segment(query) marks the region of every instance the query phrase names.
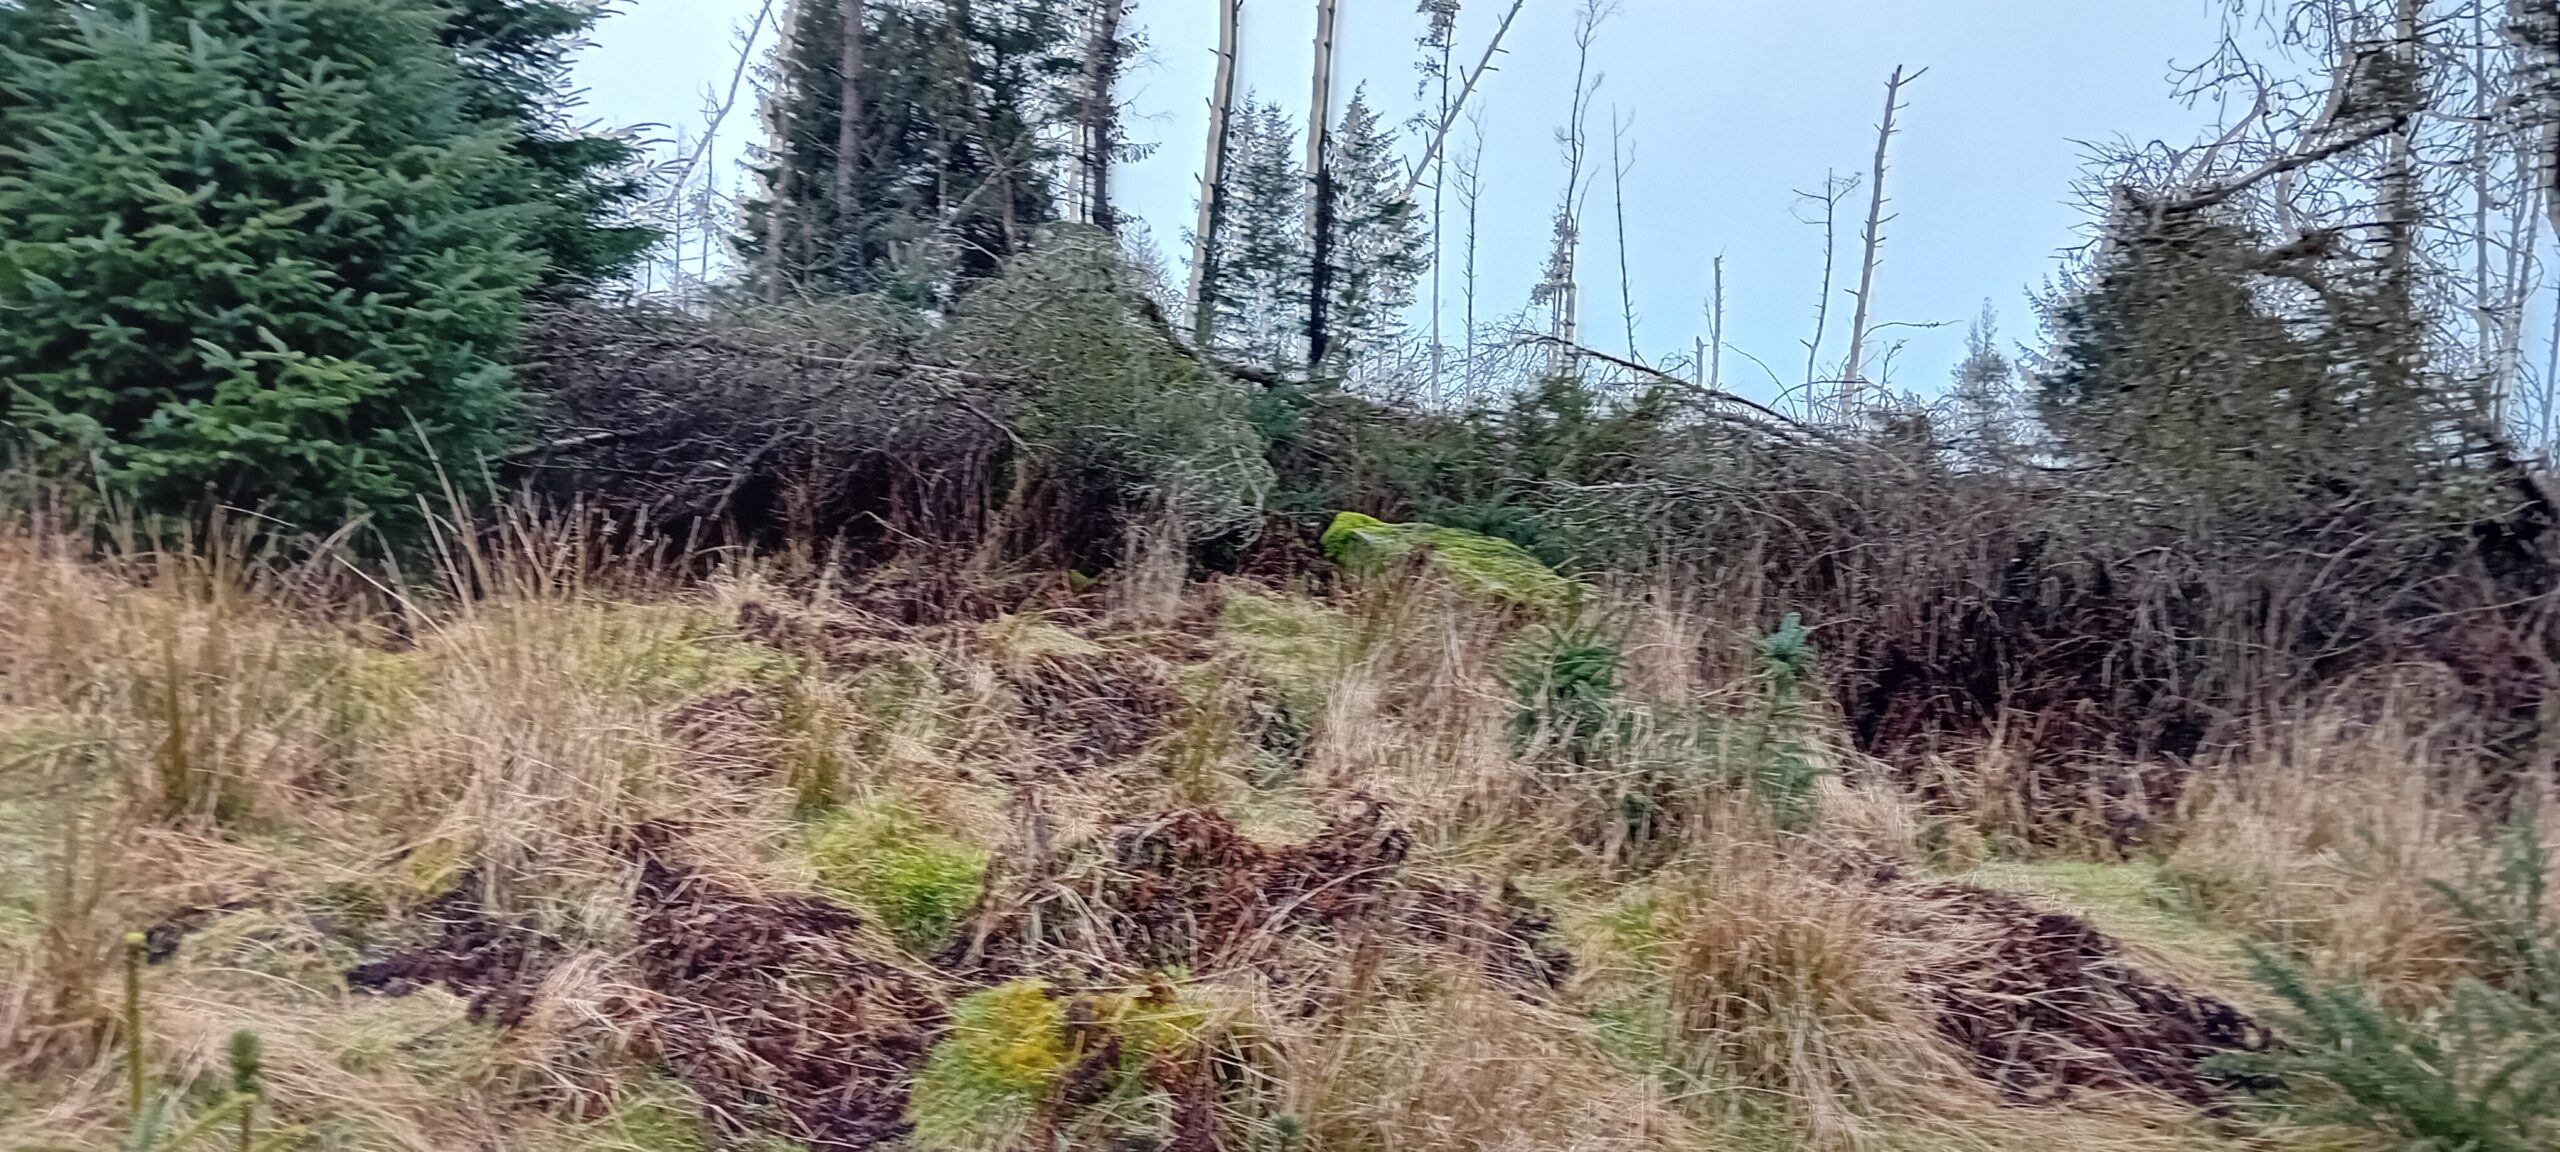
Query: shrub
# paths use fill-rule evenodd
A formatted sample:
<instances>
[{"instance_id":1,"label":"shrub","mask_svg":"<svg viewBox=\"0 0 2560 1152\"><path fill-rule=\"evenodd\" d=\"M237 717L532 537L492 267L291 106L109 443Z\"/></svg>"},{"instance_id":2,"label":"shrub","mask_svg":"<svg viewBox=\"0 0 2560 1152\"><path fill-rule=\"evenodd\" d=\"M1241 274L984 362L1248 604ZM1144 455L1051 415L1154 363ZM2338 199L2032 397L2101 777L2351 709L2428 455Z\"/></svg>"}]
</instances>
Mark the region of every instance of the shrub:
<instances>
[{"instance_id":1,"label":"shrub","mask_svg":"<svg viewBox=\"0 0 2560 1152\"><path fill-rule=\"evenodd\" d=\"M1592 764L1608 753L1621 726L1617 703L1625 657L1618 644L1601 630L1582 625L1541 628L1527 636L1513 653L1506 677L1520 705L1514 721L1515 734L1527 739L1541 736L1576 764Z\"/></svg>"},{"instance_id":2,"label":"shrub","mask_svg":"<svg viewBox=\"0 0 2560 1152\"><path fill-rule=\"evenodd\" d=\"M1759 681L1763 695L1760 731L1752 762L1753 781L1782 828L1793 831L1807 827L1815 816L1816 784L1821 771L1806 740L1805 694L1812 681L1812 652L1809 635L1797 614L1789 613L1776 631L1758 643Z\"/></svg>"},{"instance_id":3,"label":"shrub","mask_svg":"<svg viewBox=\"0 0 2560 1152\"><path fill-rule=\"evenodd\" d=\"M1097 553L1094 545L1116 541L1126 522L1145 515L1168 514L1198 541L1235 536L1257 529L1274 479L1262 439L1247 418L1251 397L1238 382L1212 371L1137 316L1132 271L1106 241L1086 232L1061 227L965 301L946 336L954 360L1008 380L1020 393L1019 435L1029 451L1030 478L1057 484L1061 505L1042 514L1093 521L1093 527L1065 532L1072 560L1097 565L1114 557Z\"/></svg>"},{"instance_id":4,"label":"shrub","mask_svg":"<svg viewBox=\"0 0 2560 1152\"><path fill-rule=\"evenodd\" d=\"M438 37L446 13L428 0L133 0L84 10L0 69L0 378L9 378L9 421L39 454L152 504L181 505L210 495L318 526L364 512L400 515L437 486L437 462L465 474L500 447L513 408L505 358L543 261L523 241L542 214L504 124L468 119L464 79Z\"/></svg>"},{"instance_id":5,"label":"shrub","mask_svg":"<svg viewBox=\"0 0 2560 1152\"><path fill-rule=\"evenodd\" d=\"M859 905L882 921L908 947L924 952L937 945L976 900L988 863L987 854L956 839L930 830L912 813L891 803L838 814L819 825L810 853L822 887Z\"/></svg>"}]
</instances>

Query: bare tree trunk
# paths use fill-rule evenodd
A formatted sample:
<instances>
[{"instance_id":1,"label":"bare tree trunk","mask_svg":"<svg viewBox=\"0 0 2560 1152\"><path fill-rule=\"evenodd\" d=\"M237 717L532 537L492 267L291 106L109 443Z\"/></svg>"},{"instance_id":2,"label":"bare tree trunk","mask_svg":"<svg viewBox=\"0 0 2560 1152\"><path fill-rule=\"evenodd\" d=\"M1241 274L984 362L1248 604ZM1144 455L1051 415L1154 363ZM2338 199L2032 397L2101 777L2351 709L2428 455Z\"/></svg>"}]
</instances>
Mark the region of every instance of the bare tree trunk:
<instances>
[{"instance_id":1,"label":"bare tree trunk","mask_svg":"<svg viewBox=\"0 0 2560 1152\"><path fill-rule=\"evenodd\" d=\"M763 259L764 292L769 301L781 299L786 269L784 252L791 235L789 224L796 188L788 76L800 26L800 0L790 0L786 3L775 54L777 78L772 90L767 93L760 110L769 142L771 168L766 182L767 204Z\"/></svg>"},{"instance_id":2,"label":"bare tree trunk","mask_svg":"<svg viewBox=\"0 0 2560 1152\"><path fill-rule=\"evenodd\" d=\"M2414 263L2419 191L2416 164L2416 138L2421 126L2416 115L2420 89L2418 70L2421 64L2419 23L2426 0L2397 0L2391 56L2395 69L2387 96L2393 106L2388 110L2398 118L2390 132L2383 181L2386 277L2406 302Z\"/></svg>"},{"instance_id":3,"label":"bare tree trunk","mask_svg":"<svg viewBox=\"0 0 2560 1152\"><path fill-rule=\"evenodd\" d=\"M1630 163L1622 158L1624 136L1632 121L1621 122L1614 107L1612 113L1612 151L1614 223L1624 332L1630 361L1643 362L1637 346L1636 314L1632 296L1623 190L1625 177L1630 170Z\"/></svg>"},{"instance_id":4,"label":"bare tree trunk","mask_svg":"<svg viewBox=\"0 0 2560 1152\"><path fill-rule=\"evenodd\" d=\"M1478 268L1481 188L1481 161L1483 145L1483 123L1478 116L1475 120L1475 145L1470 155L1459 163L1460 195L1466 220L1462 274L1463 313L1465 346L1462 363L1462 389L1471 399L1475 390Z\"/></svg>"},{"instance_id":5,"label":"bare tree trunk","mask_svg":"<svg viewBox=\"0 0 2560 1152\"><path fill-rule=\"evenodd\" d=\"M2560 285L2555 285L2553 311L2545 371L2537 389L2539 398L2538 429L2534 450L2542 455L2547 468L2560 456Z\"/></svg>"},{"instance_id":6,"label":"bare tree trunk","mask_svg":"<svg viewBox=\"0 0 2560 1152\"><path fill-rule=\"evenodd\" d=\"M839 231L849 230L855 209L855 175L860 162L862 109L858 84L864 66L863 57L865 29L864 0L840 0L843 27L839 83L840 97L836 164L834 176L834 199L839 217Z\"/></svg>"},{"instance_id":7,"label":"bare tree trunk","mask_svg":"<svg viewBox=\"0 0 2560 1152\"><path fill-rule=\"evenodd\" d=\"M1921 75L1917 72L1906 79L1903 68L1897 67L1888 81L1886 102L1870 178L1870 205L1866 220L1860 278L1849 346L1841 383L1841 409L1844 419L1855 413L1863 380L1865 345L1869 330L1875 275L1880 259L1885 216L1888 155L1904 86Z\"/></svg>"},{"instance_id":8,"label":"bare tree trunk","mask_svg":"<svg viewBox=\"0 0 2560 1152\"><path fill-rule=\"evenodd\" d=\"M1720 254L1713 260L1713 301L1710 322L1710 344L1706 383L1710 389L1721 391L1721 359L1725 314L1724 257Z\"/></svg>"},{"instance_id":9,"label":"bare tree trunk","mask_svg":"<svg viewBox=\"0 0 2560 1152\"><path fill-rule=\"evenodd\" d=\"M1307 230L1312 252L1307 329L1308 343L1307 369L1311 376L1321 372L1332 347L1328 312L1333 282L1335 189L1331 166L1331 110L1339 0L1318 0L1307 145L1307 169L1310 180Z\"/></svg>"},{"instance_id":10,"label":"bare tree trunk","mask_svg":"<svg viewBox=\"0 0 2560 1152\"><path fill-rule=\"evenodd\" d=\"M1125 0L1099 0L1085 64L1081 167L1084 221L1109 231L1116 230L1116 220L1109 197L1117 110L1114 92L1119 65L1119 35Z\"/></svg>"},{"instance_id":11,"label":"bare tree trunk","mask_svg":"<svg viewBox=\"0 0 2560 1152\"><path fill-rule=\"evenodd\" d=\"M1217 277L1216 238L1223 221L1227 154L1234 99L1243 0L1218 0L1220 19L1218 63L1211 96L1207 147L1203 163L1198 214L1193 237L1190 296L1193 308L1193 340L1204 351L1212 346L1215 335Z\"/></svg>"},{"instance_id":12,"label":"bare tree trunk","mask_svg":"<svg viewBox=\"0 0 2560 1152\"><path fill-rule=\"evenodd\" d=\"M1824 191L1818 195L1799 191L1797 195L1820 200L1823 206L1822 224L1825 240L1820 292L1812 337L1807 343L1808 356L1805 373L1806 403L1809 409L1819 405L1812 390L1819 381L1819 354L1827 333L1830 296L1835 275L1837 214L1840 201L1855 186L1854 178L1841 178L1834 172L1826 172Z\"/></svg>"},{"instance_id":13,"label":"bare tree trunk","mask_svg":"<svg viewBox=\"0 0 2560 1152\"><path fill-rule=\"evenodd\" d=\"M2536 130L2534 183L2541 193L2541 208L2555 237L2560 237L2560 3L2553 0L2516 0L2508 6L2506 30L2517 48L2518 89L2526 107L2526 123Z\"/></svg>"},{"instance_id":14,"label":"bare tree trunk","mask_svg":"<svg viewBox=\"0 0 2560 1152\"><path fill-rule=\"evenodd\" d=\"M1432 201L1430 323L1431 364L1429 393L1431 404L1436 408L1445 401L1444 386L1446 362L1443 326L1445 310L1443 300L1445 219L1446 151L1432 150ZM1439 55L1436 78L1438 86L1437 106L1443 123L1450 119L1455 9L1450 10L1450 25L1435 30ZM1423 169L1417 164L1416 175Z\"/></svg>"},{"instance_id":15,"label":"bare tree trunk","mask_svg":"<svg viewBox=\"0 0 2560 1152\"><path fill-rule=\"evenodd\" d=\"M1558 133L1567 164L1567 179L1554 220L1554 236L1546 278L1539 290L1539 297L1550 306L1550 374L1569 374L1577 362L1571 349L1579 345L1579 253L1585 185L1584 174L1588 156L1587 111L1601 80L1590 75L1590 52L1601 24L1616 11L1614 0L1584 0L1577 16L1575 32L1576 70L1568 119Z\"/></svg>"}]
</instances>

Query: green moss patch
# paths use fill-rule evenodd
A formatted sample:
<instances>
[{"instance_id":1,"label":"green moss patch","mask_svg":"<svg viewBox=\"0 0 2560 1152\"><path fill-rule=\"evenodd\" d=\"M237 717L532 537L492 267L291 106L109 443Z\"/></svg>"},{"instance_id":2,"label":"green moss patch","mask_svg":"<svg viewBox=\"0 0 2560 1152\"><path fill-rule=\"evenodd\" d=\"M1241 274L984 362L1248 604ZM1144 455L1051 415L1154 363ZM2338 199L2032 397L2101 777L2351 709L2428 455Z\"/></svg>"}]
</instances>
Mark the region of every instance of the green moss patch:
<instances>
[{"instance_id":1,"label":"green moss patch","mask_svg":"<svg viewBox=\"0 0 2560 1152\"><path fill-rule=\"evenodd\" d=\"M1147 1125L1154 1069L1197 1048L1208 1025L1208 1013L1164 986L1138 992L1097 992L1069 995L1039 979L1013 981L966 997L954 1008L952 1030L933 1050L911 1093L908 1114L919 1149L973 1152L1013 1147L1040 1122L1127 1130ZM1100 1102L1081 1106L1076 1117L1058 1115L1061 1084L1069 1077L1100 1089Z\"/></svg>"},{"instance_id":2,"label":"green moss patch","mask_svg":"<svg viewBox=\"0 0 2560 1152\"><path fill-rule=\"evenodd\" d=\"M932 828L904 806L892 802L833 814L817 824L808 851L822 890L871 914L912 950L927 951L938 945L977 899L990 857L984 851Z\"/></svg>"}]
</instances>

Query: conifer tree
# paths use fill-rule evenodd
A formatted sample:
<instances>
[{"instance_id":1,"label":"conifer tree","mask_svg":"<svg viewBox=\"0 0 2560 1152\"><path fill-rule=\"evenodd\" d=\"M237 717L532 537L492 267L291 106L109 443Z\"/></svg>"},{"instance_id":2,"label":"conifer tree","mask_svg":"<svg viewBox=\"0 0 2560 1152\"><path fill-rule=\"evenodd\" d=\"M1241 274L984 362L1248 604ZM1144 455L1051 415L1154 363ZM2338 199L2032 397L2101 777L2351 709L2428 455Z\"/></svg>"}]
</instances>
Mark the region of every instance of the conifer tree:
<instances>
[{"instance_id":1,"label":"conifer tree","mask_svg":"<svg viewBox=\"0 0 2560 1152\"><path fill-rule=\"evenodd\" d=\"M608 281L630 272L659 237L653 230L628 223L626 212L646 191L638 175L639 149L624 137L586 132L571 119L575 106L567 97L570 54L604 14L596 6L566 0L449 0L451 12L440 38L455 54L466 84L465 112L470 118L510 125L515 135L510 149L527 164L539 199L552 208L535 226L531 239L548 258L547 282L572 287Z\"/></svg>"},{"instance_id":2,"label":"conifer tree","mask_svg":"<svg viewBox=\"0 0 2560 1152\"><path fill-rule=\"evenodd\" d=\"M1997 460L2007 454L2015 439L2014 426L2017 417L2016 366L1999 347L1996 312L1987 300L1967 335L1967 355L1954 370L1951 391L1968 453L1980 458Z\"/></svg>"},{"instance_id":3,"label":"conifer tree","mask_svg":"<svg viewBox=\"0 0 2560 1152\"><path fill-rule=\"evenodd\" d=\"M1248 94L1231 123L1222 224L1215 239L1218 276L1215 286L1219 350L1235 358L1286 372L1302 365L1307 270L1303 175L1297 155L1297 134L1290 116L1277 105Z\"/></svg>"},{"instance_id":4,"label":"conifer tree","mask_svg":"<svg viewBox=\"0 0 2560 1152\"><path fill-rule=\"evenodd\" d=\"M1219 349L1229 356L1283 371L1303 370L1312 259L1296 125L1280 106L1248 95L1232 126L1223 219L1216 245ZM1361 93L1356 92L1334 133L1330 167L1334 181L1332 273L1325 288L1331 340L1327 374L1338 374L1392 335L1409 307L1428 256L1422 222L1408 194L1392 131Z\"/></svg>"},{"instance_id":5,"label":"conifer tree","mask_svg":"<svg viewBox=\"0 0 2560 1152\"><path fill-rule=\"evenodd\" d=\"M464 476L501 444L512 406L505 358L544 260L536 239L551 190L516 151L511 126L475 119L470 81L439 38L448 10L430 0L128 0L66 8L34 50L12 52L0 72L0 358L11 436L43 459L93 470L104 486L167 507L210 498L251 505L317 529L362 512L402 515L437 484L437 462Z\"/></svg>"},{"instance_id":6,"label":"conifer tree","mask_svg":"<svg viewBox=\"0 0 2560 1152\"><path fill-rule=\"evenodd\" d=\"M1364 91L1356 91L1336 130L1331 170L1335 186L1333 275L1329 290L1336 363L1348 365L1396 331L1413 302L1417 283L1428 265L1427 235L1396 152L1394 133L1367 101Z\"/></svg>"},{"instance_id":7,"label":"conifer tree","mask_svg":"<svg viewBox=\"0 0 2560 1152\"><path fill-rule=\"evenodd\" d=\"M989 278L1058 212L1055 178L1060 120L1080 110L1077 26L1065 0L942 0L938 3L863 5L860 51L847 53L843 4L802 4L785 53L771 64L765 82L788 138L767 149L765 193L749 203L738 246L761 275L777 275L794 289L889 293L922 305L945 301L962 286ZM844 132L844 64L851 58L862 68L850 87L858 103L853 133ZM840 143L855 139L861 152L839 170Z\"/></svg>"}]
</instances>

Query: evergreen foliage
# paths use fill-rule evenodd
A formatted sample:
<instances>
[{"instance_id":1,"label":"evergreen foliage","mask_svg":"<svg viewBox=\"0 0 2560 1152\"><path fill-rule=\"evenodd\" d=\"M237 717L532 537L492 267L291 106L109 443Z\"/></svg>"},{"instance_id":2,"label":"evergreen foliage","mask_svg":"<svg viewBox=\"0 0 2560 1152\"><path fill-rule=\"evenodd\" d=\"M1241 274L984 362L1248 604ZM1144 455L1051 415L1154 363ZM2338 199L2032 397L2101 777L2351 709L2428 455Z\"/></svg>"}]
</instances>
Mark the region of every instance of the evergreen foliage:
<instances>
[{"instance_id":1,"label":"evergreen foliage","mask_svg":"<svg viewBox=\"0 0 2560 1152\"><path fill-rule=\"evenodd\" d=\"M1303 367L1309 266L1304 207L1305 179L1300 164L1296 130L1285 110L1249 94L1235 113L1230 131L1224 212L1216 240L1216 294L1217 348L1229 357L1286 373Z\"/></svg>"},{"instance_id":2,"label":"evergreen foliage","mask_svg":"<svg viewBox=\"0 0 2560 1152\"><path fill-rule=\"evenodd\" d=\"M1405 165L1398 153L1394 131L1369 103L1365 88L1356 90L1335 131L1331 171L1335 188L1333 267L1328 311L1337 355L1346 366L1373 352L1403 329L1403 317L1414 303L1416 285L1428 265L1428 239L1417 205L1403 193Z\"/></svg>"},{"instance_id":3,"label":"evergreen foliage","mask_svg":"<svg viewBox=\"0 0 2560 1152\"><path fill-rule=\"evenodd\" d=\"M2519 803L2517 816L2499 848L2497 865L2469 891L2439 885L2439 892L2470 930L2479 976L2458 981L2443 1004L2416 1019L2393 1014L2361 986L2323 984L2277 955L2253 949L2259 977L2291 1010L2279 1026L2287 1046L2266 1054L2224 1061L2228 1070L2274 1089L2278 1100L2314 1120L2376 1131L2428 1152L2521 1152L2552 1147L2560 1138L2560 934L2549 921L2545 897L2551 861L2534 822L2533 805Z\"/></svg>"},{"instance_id":4,"label":"evergreen foliage","mask_svg":"<svg viewBox=\"0 0 2560 1152\"><path fill-rule=\"evenodd\" d=\"M2485 407L2474 389L2423 370L2408 334L2416 322L2388 285L2320 280L2316 294L2267 271L2284 268L2242 227L2206 217L2175 218L2121 239L2081 292L2050 309L2056 349L2040 381L2039 414L2066 450L2122 481L2230 513L2305 514L2303 506L2371 498L2455 501L2478 493L2452 482Z\"/></svg>"},{"instance_id":5,"label":"evergreen foliage","mask_svg":"<svg viewBox=\"0 0 2560 1152\"><path fill-rule=\"evenodd\" d=\"M1280 106L1248 96L1236 115L1229 139L1228 184L1217 244L1217 347L1228 357L1288 374L1304 371L1313 253L1306 220L1307 184L1296 125ZM1374 353L1399 332L1427 260L1426 237L1416 205L1404 195L1403 168L1392 129L1371 106L1364 91L1356 91L1332 137L1334 193L1332 271L1327 290L1332 343L1330 376Z\"/></svg>"},{"instance_id":6,"label":"evergreen foliage","mask_svg":"<svg viewBox=\"0 0 2560 1152\"><path fill-rule=\"evenodd\" d=\"M452 0L440 40L455 52L466 83L465 113L470 119L508 124L514 133L510 149L526 163L534 197L551 208L532 227L530 239L547 257L546 283L562 289L609 282L629 273L659 236L654 230L628 222L627 215L646 190L639 176L640 149L627 137L588 131L571 119L576 105L568 98L570 56L606 12L599 7L571 0Z\"/></svg>"},{"instance_id":7,"label":"evergreen foliage","mask_svg":"<svg viewBox=\"0 0 2560 1152\"><path fill-rule=\"evenodd\" d=\"M1975 459L1994 462L2004 459L2016 442L2016 366L1999 346L1996 316L1988 301L1967 333L1966 354L1953 371L1950 393L1957 414L1964 452Z\"/></svg>"},{"instance_id":8,"label":"evergreen foliage","mask_svg":"<svg viewBox=\"0 0 2560 1152\"><path fill-rule=\"evenodd\" d=\"M1760 732L1752 763L1753 781L1782 829L1800 832L1810 825L1817 812L1815 786L1822 771L1805 739L1807 694L1813 686L1813 654L1809 633L1798 614L1789 613L1776 630L1758 643L1760 686L1763 694Z\"/></svg>"},{"instance_id":9,"label":"evergreen foliage","mask_svg":"<svg viewBox=\"0 0 2560 1152\"><path fill-rule=\"evenodd\" d=\"M436 37L446 11L424 0L135 0L71 14L56 36L7 58L0 122L0 375L9 381L9 422L42 457L94 472L107 487L164 507L207 497L257 506L314 528L357 514L404 510L436 485L436 462L464 472L501 446L512 405L506 363L525 297L544 269L528 242L543 217L542 190L513 151L513 129L473 118L466 79Z\"/></svg>"},{"instance_id":10,"label":"evergreen foliage","mask_svg":"<svg viewBox=\"0 0 2560 1152\"><path fill-rule=\"evenodd\" d=\"M1525 639L1513 653L1506 677L1520 705L1514 719L1514 735L1525 738L1542 736L1571 763L1588 766L1601 763L1623 733L1618 706L1625 656L1619 644L1603 630L1580 623L1544 626Z\"/></svg>"},{"instance_id":11,"label":"evergreen foliage","mask_svg":"<svg viewBox=\"0 0 2560 1152\"><path fill-rule=\"evenodd\" d=\"M1111 525L1132 517L1171 514L1194 540L1225 538L1259 526L1273 480L1262 441L1247 417L1250 398L1240 383L1209 371L1136 317L1131 300L1132 271L1106 236L1063 225L963 304L946 335L958 357L1010 381L1018 391L1021 435L1045 481L1061 486L1062 515L1104 522L1068 534L1078 540L1109 538Z\"/></svg>"},{"instance_id":12,"label":"evergreen foliage","mask_svg":"<svg viewBox=\"0 0 2560 1152\"><path fill-rule=\"evenodd\" d=\"M1060 149L1052 126L1070 112L1078 66L1072 7L1063 0L979 0L935 5L869 4L855 93L860 108L849 203L839 204L835 195L844 89L842 9L835 3L805 3L785 54L765 76L781 139L768 145L760 167L763 191L746 206L738 248L752 276L781 278L780 289L887 294L921 307L947 302L969 284L990 279L1058 214L1052 176Z\"/></svg>"}]
</instances>

